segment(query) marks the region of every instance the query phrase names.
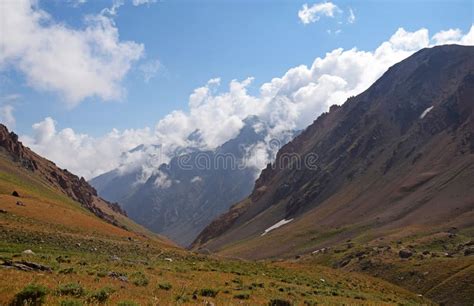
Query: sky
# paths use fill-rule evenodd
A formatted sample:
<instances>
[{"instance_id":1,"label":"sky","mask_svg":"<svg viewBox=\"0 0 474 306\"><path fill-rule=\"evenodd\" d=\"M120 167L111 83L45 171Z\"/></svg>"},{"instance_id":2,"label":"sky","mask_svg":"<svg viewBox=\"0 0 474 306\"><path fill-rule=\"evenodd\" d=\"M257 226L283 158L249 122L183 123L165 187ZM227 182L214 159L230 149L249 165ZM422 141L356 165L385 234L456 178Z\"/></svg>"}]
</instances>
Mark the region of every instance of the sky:
<instances>
[{"instance_id":1,"label":"sky","mask_svg":"<svg viewBox=\"0 0 474 306\"><path fill-rule=\"evenodd\" d=\"M246 116L257 115L273 126L272 137L278 137L284 130L304 128L332 104L342 104L348 96L362 92L389 67L422 48L445 43L474 44L473 15L473 1L344 1L220 0L207 1L99 0L0 0L0 121L20 135L21 140L39 153L89 179L99 174L124 165L143 165L145 157L121 154L141 144L161 144L168 152L179 146L189 146L187 136L198 128L202 133L201 147L214 148L237 134ZM165 162L170 157L166 155L160 162Z\"/></svg>"}]
</instances>

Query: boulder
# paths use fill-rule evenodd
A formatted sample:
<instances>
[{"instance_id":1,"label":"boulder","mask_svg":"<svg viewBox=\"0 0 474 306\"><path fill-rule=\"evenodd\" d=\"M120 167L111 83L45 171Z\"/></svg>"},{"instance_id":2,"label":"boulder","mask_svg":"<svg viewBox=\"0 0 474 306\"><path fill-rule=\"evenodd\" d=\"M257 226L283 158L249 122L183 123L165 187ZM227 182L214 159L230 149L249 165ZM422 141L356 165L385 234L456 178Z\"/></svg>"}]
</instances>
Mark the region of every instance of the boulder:
<instances>
[{"instance_id":1,"label":"boulder","mask_svg":"<svg viewBox=\"0 0 474 306\"><path fill-rule=\"evenodd\" d=\"M399 254L400 258L408 258L412 256L413 254L414 253L410 250L407 249L403 249L399 251Z\"/></svg>"}]
</instances>

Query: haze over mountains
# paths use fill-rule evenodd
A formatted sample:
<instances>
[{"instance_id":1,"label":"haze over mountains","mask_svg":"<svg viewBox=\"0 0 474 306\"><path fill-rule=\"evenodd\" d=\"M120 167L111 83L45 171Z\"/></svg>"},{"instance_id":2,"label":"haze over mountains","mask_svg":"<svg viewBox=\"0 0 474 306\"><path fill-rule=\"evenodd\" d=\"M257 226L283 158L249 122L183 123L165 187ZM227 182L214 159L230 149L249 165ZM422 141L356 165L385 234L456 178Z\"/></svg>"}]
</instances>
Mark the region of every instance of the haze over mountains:
<instances>
[{"instance_id":1,"label":"haze over mountains","mask_svg":"<svg viewBox=\"0 0 474 306\"><path fill-rule=\"evenodd\" d=\"M237 136L214 150L205 150L194 147L176 149L176 155L168 163L160 164L150 169L156 153L148 155L147 167L140 167L124 173L117 169L92 179L90 183L97 189L99 194L108 200L120 203L132 219L152 230L168 237L183 246L188 246L196 237L200 231L218 216L226 211L233 204L249 195L262 166L274 157L279 147L289 141L293 134L290 130L282 132L279 139L270 139L269 127L255 115L244 120L244 125ZM147 154L146 146L139 146L131 152L141 151ZM188 138L199 138L199 131L195 131Z\"/></svg>"}]
</instances>

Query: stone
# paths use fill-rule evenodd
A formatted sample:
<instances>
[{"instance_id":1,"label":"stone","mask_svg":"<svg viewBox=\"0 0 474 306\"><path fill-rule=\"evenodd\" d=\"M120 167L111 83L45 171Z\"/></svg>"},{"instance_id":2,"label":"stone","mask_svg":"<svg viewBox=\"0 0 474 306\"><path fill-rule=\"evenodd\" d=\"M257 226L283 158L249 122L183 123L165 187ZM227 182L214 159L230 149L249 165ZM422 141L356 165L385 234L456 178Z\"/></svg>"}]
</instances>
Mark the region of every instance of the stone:
<instances>
[{"instance_id":1,"label":"stone","mask_svg":"<svg viewBox=\"0 0 474 306\"><path fill-rule=\"evenodd\" d=\"M405 259L411 257L413 254L413 252L407 249L403 249L399 251L399 254L400 258L404 258Z\"/></svg>"}]
</instances>

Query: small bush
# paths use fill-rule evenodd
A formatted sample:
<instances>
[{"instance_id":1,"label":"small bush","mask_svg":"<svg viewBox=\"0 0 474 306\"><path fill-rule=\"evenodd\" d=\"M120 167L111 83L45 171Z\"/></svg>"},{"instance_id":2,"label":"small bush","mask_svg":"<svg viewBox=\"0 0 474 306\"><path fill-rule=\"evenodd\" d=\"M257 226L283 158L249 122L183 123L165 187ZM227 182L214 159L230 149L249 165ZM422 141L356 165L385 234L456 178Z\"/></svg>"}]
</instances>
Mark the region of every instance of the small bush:
<instances>
[{"instance_id":1,"label":"small bush","mask_svg":"<svg viewBox=\"0 0 474 306\"><path fill-rule=\"evenodd\" d=\"M148 285L149 281L147 277L141 272L137 272L131 275L131 280L134 285L138 286L142 286L144 287Z\"/></svg>"},{"instance_id":2,"label":"small bush","mask_svg":"<svg viewBox=\"0 0 474 306\"><path fill-rule=\"evenodd\" d=\"M257 283L255 282L251 284L252 287L257 288L264 288L264 286L265 288L264 283Z\"/></svg>"},{"instance_id":3,"label":"small bush","mask_svg":"<svg viewBox=\"0 0 474 306\"><path fill-rule=\"evenodd\" d=\"M57 295L63 296L64 295L70 296L79 297L83 296L85 294L85 290L84 289L80 284L76 283L67 283L69 284L62 285L58 287L57 292L56 290Z\"/></svg>"},{"instance_id":4,"label":"small bush","mask_svg":"<svg viewBox=\"0 0 474 306\"><path fill-rule=\"evenodd\" d=\"M72 267L68 267L70 268L65 268L58 271L58 273L63 274L69 274L74 273L74 268Z\"/></svg>"},{"instance_id":5,"label":"small bush","mask_svg":"<svg viewBox=\"0 0 474 306\"><path fill-rule=\"evenodd\" d=\"M64 300L60 302L60 306L83 306L83 303L81 301L75 300Z\"/></svg>"},{"instance_id":6,"label":"small bush","mask_svg":"<svg viewBox=\"0 0 474 306\"><path fill-rule=\"evenodd\" d=\"M105 287L101 289L90 294L89 299L88 297L89 302L95 302L104 303L115 290L113 288L107 287Z\"/></svg>"},{"instance_id":7,"label":"small bush","mask_svg":"<svg viewBox=\"0 0 474 306\"><path fill-rule=\"evenodd\" d=\"M270 300L270 301L268 305L271 306L291 306L291 303L289 301L280 299L274 299Z\"/></svg>"},{"instance_id":8,"label":"small bush","mask_svg":"<svg viewBox=\"0 0 474 306\"><path fill-rule=\"evenodd\" d=\"M97 276L102 278L107 276L107 272L105 271L98 271L96 274Z\"/></svg>"},{"instance_id":9,"label":"small bush","mask_svg":"<svg viewBox=\"0 0 474 306\"><path fill-rule=\"evenodd\" d=\"M172 286L170 283L166 282L164 283L162 283L158 284L158 288L162 290L169 290L173 287Z\"/></svg>"},{"instance_id":10,"label":"small bush","mask_svg":"<svg viewBox=\"0 0 474 306\"><path fill-rule=\"evenodd\" d=\"M216 297L218 293L218 290L215 289L205 288L204 289L200 289L199 292L200 295L206 297Z\"/></svg>"},{"instance_id":11,"label":"small bush","mask_svg":"<svg viewBox=\"0 0 474 306\"><path fill-rule=\"evenodd\" d=\"M138 306L140 305L132 301L120 301L122 302L118 302L117 306Z\"/></svg>"},{"instance_id":12,"label":"small bush","mask_svg":"<svg viewBox=\"0 0 474 306\"><path fill-rule=\"evenodd\" d=\"M248 299L250 298L250 294L248 293L239 293L233 296L235 297L233 298L238 299L242 299L240 300Z\"/></svg>"},{"instance_id":13,"label":"small bush","mask_svg":"<svg viewBox=\"0 0 474 306\"><path fill-rule=\"evenodd\" d=\"M40 305L44 303L45 296L47 295L47 288L43 286L36 284L29 284L16 294L13 301L11 303L12 306L35 305Z\"/></svg>"}]
</instances>

